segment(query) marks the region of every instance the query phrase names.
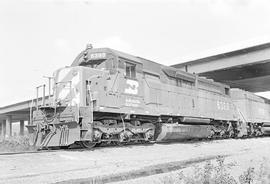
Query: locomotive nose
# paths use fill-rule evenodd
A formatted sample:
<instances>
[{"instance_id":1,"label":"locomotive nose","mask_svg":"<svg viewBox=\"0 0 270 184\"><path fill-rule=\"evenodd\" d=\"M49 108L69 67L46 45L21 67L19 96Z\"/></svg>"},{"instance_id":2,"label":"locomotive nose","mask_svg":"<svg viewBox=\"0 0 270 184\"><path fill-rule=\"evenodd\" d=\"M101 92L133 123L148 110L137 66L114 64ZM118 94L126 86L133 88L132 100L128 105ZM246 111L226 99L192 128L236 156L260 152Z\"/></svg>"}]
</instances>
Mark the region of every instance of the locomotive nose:
<instances>
[{"instance_id":1,"label":"locomotive nose","mask_svg":"<svg viewBox=\"0 0 270 184\"><path fill-rule=\"evenodd\" d=\"M68 68L63 68L58 70L55 75L55 97L54 102L55 100L56 105L70 105L68 106L78 105L80 102L80 88L81 78L80 73L78 68L74 67L66 67Z\"/></svg>"}]
</instances>

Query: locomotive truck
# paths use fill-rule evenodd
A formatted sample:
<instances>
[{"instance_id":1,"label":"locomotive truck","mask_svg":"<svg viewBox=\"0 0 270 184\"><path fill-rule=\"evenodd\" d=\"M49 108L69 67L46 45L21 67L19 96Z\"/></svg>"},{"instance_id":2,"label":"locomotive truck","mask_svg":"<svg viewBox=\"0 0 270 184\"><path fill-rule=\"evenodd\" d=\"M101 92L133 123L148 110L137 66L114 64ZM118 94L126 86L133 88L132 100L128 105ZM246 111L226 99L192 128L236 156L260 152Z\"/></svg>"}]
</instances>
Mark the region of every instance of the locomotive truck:
<instances>
[{"instance_id":1,"label":"locomotive truck","mask_svg":"<svg viewBox=\"0 0 270 184\"><path fill-rule=\"evenodd\" d=\"M58 69L53 75L53 94L49 94L49 100L45 101L45 86L43 86L43 103L38 105L38 94L36 101L36 107L31 108L31 120L28 129L32 144L41 148L59 146L67 146L77 143L88 149L101 144L123 144L131 142L143 143L148 142L176 141L197 138L220 138L254 136L260 136L269 132L270 126L270 109L269 100L239 89L232 89L228 86L172 67L162 65L152 61L108 48L94 48L88 47L79 54L71 66Z\"/></svg>"}]
</instances>

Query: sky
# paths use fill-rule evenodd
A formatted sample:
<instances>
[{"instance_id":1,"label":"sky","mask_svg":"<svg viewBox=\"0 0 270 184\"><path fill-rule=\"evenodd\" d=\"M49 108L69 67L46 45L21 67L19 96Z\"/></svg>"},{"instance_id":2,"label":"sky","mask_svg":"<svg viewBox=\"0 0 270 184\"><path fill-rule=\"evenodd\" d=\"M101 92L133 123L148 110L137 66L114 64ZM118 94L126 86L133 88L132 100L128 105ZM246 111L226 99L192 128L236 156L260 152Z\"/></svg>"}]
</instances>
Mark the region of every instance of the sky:
<instances>
[{"instance_id":1,"label":"sky","mask_svg":"<svg viewBox=\"0 0 270 184\"><path fill-rule=\"evenodd\" d=\"M27 0L0 0L0 107L35 97L35 87L48 81L42 76L51 76L56 69L70 65L77 55L90 43L95 47L108 47L139 56L167 65L183 62L187 56L193 56L230 45L258 39L270 37L270 0L166 0L162 1L144 0L66 0L37 0L33 1Z\"/></svg>"}]
</instances>

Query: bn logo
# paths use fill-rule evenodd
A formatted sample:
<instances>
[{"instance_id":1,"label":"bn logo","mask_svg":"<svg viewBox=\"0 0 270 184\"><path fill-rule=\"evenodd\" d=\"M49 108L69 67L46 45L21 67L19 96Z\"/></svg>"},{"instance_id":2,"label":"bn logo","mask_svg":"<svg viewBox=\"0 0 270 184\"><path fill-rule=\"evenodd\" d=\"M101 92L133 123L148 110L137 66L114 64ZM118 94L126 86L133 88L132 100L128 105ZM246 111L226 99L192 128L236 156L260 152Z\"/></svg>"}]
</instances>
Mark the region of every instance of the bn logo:
<instances>
[{"instance_id":1,"label":"bn logo","mask_svg":"<svg viewBox=\"0 0 270 184\"><path fill-rule=\"evenodd\" d=\"M126 93L135 95L138 94L138 90L139 84L137 81L128 79L126 81L127 87L124 92Z\"/></svg>"}]
</instances>

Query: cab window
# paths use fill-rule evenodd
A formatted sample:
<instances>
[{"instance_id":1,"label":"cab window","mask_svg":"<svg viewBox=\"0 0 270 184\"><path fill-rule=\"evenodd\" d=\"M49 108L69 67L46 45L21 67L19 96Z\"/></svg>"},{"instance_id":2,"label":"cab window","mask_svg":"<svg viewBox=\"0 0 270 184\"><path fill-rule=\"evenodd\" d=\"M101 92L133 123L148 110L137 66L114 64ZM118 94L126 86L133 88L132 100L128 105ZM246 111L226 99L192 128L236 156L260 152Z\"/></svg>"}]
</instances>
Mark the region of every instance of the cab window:
<instances>
[{"instance_id":1,"label":"cab window","mask_svg":"<svg viewBox=\"0 0 270 184\"><path fill-rule=\"evenodd\" d=\"M131 63L126 62L126 77L128 78L135 79L136 77L136 65Z\"/></svg>"}]
</instances>

